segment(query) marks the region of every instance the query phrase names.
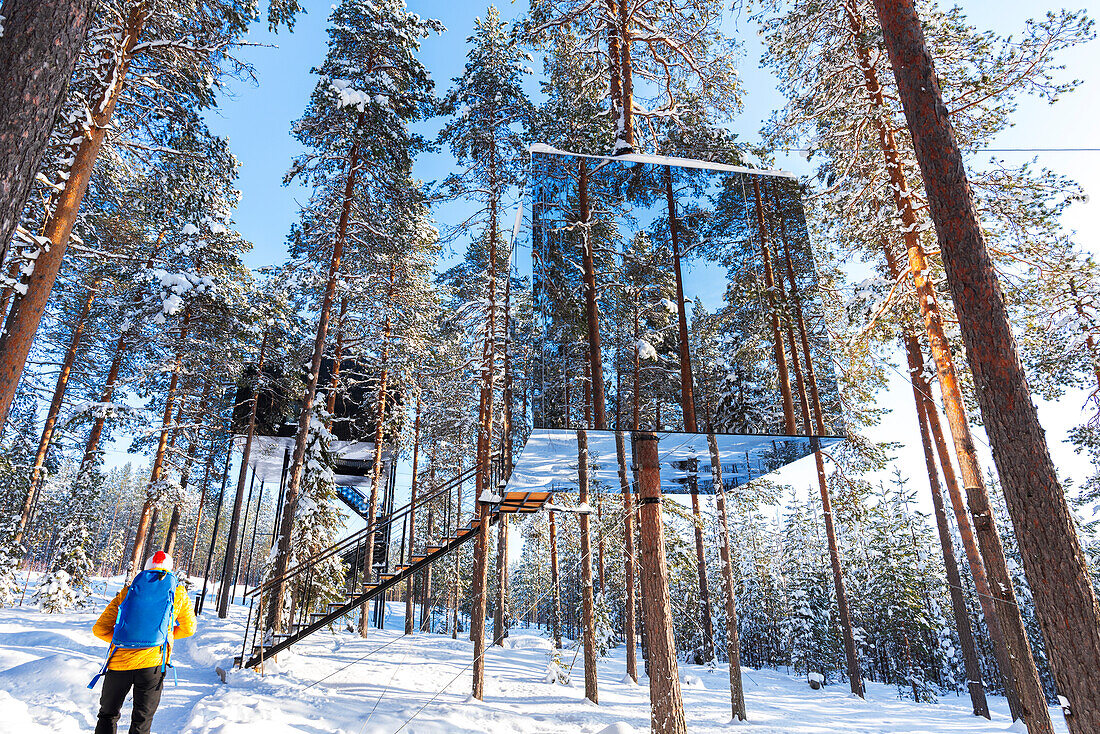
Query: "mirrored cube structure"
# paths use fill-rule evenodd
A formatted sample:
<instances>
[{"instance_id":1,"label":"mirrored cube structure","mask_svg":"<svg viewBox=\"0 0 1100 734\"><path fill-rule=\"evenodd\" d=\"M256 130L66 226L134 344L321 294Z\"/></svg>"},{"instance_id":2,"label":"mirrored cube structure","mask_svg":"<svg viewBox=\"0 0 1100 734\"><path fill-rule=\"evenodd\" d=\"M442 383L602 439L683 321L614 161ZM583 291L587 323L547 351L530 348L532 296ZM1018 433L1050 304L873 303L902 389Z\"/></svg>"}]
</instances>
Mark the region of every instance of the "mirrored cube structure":
<instances>
[{"instance_id":1,"label":"mirrored cube structure","mask_svg":"<svg viewBox=\"0 0 1100 734\"><path fill-rule=\"evenodd\" d=\"M707 491L711 484L709 434L715 437L727 489L749 481L844 439L841 402L830 358L818 282L797 180L788 174L682 159L632 155L613 157L582 156L535 145L528 188L532 263L533 347L530 436L516 466L509 488L563 486L576 479L578 430L586 430L595 473L617 471L614 431L658 433L664 492Z\"/></svg>"}]
</instances>

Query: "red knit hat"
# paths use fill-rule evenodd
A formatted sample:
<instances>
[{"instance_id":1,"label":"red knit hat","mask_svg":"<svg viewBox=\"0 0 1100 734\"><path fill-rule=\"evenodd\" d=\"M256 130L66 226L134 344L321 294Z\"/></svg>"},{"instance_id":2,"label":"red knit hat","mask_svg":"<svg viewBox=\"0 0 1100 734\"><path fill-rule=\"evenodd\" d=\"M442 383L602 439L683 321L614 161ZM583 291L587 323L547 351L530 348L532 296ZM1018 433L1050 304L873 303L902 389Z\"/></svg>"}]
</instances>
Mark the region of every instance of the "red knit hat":
<instances>
[{"instance_id":1,"label":"red knit hat","mask_svg":"<svg viewBox=\"0 0 1100 734\"><path fill-rule=\"evenodd\" d=\"M144 566L145 570L161 570L169 572L173 570L174 565L172 557L167 553L163 551L156 551L146 562Z\"/></svg>"}]
</instances>

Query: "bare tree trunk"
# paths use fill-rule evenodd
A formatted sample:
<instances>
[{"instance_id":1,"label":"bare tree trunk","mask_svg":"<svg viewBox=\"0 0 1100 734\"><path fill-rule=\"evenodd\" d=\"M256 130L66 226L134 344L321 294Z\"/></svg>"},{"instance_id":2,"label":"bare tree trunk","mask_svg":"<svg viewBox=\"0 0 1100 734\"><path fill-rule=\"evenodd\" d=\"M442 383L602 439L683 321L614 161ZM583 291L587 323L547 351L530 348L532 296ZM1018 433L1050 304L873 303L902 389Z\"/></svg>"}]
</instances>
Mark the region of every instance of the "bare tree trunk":
<instances>
[{"instance_id":1,"label":"bare tree trunk","mask_svg":"<svg viewBox=\"0 0 1100 734\"><path fill-rule=\"evenodd\" d=\"M210 473L216 453L215 444L212 440L210 450L205 463L204 474L200 494L200 501L197 511L191 547L186 567L188 575L192 574L195 555L197 548L200 532L202 525L203 514L208 494L208 482Z\"/></svg>"},{"instance_id":2,"label":"bare tree trunk","mask_svg":"<svg viewBox=\"0 0 1100 734\"><path fill-rule=\"evenodd\" d=\"M584 429L576 432L578 445L578 485L581 510L578 516L580 531L581 575L583 639L585 675L585 697L594 703L598 703L597 659L594 616L595 606L593 583L592 560L589 521L589 475L587 433Z\"/></svg>"},{"instance_id":3,"label":"bare tree trunk","mask_svg":"<svg viewBox=\"0 0 1100 734\"><path fill-rule=\"evenodd\" d=\"M158 486L162 479L175 399L182 365L183 353L186 344L191 312L190 304L185 307L180 327L179 346L165 398L165 403L159 439L148 484L147 495L138 524L135 537L134 550L127 573L129 576L141 569L141 551L147 543L146 537L150 524L150 516L161 493Z\"/></svg>"},{"instance_id":4,"label":"bare tree trunk","mask_svg":"<svg viewBox=\"0 0 1100 734\"><path fill-rule=\"evenodd\" d=\"M835 593L845 652L847 671L852 693L862 697L864 690L855 643L831 505L826 472L818 438L825 433L824 419L815 380L810 381L811 393L808 399L797 348L791 341L792 361L805 435L809 436L815 459L815 464L822 507ZM812 356L801 310L800 300L795 295L794 302L803 355L812 379ZM787 247L786 251L787 273L792 293L797 294L797 287ZM785 289L780 282L777 286L785 301ZM783 243L786 247L785 227L780 229ZM768 290L774 294L776 286L772 279ZM754 180L758 206L760 201L757 184ZM766 259L768 249L766 242L763 246ZM811 407L813 415L811 424Z\"/></svg>"},{"instance_id":5,"label":"bare tree trunk","mask_svg":"<svg viewBox=\"0 0 1100 734\"><path fill-rule=\"evenodd\" d=\"M489 152L490 186L494 192L489 201L489 236L487 300L488 306L483 352L477 444L477 470L475 476L475 520L478 534L474 550L473 578L471 585L471 636L473 647L472 696L478 700L483 700L486 599L488 572L490 505L483 500L485 493L495 491L489 484L491 469L491 447L495 413L494 406L496 339L496 291L498 230L496 152L495 148Z\"/></svg>"},{"instance_id":6,"label":"bare tree trunk","mask_svg":"<svg viewBox=\"0 0 1100 734\"><path fill-rule=\"evenodd\" d=\"M631 51L632 37L626 0L621 0L618 4L620 52L620 70L622 89L622 102L623 125L622 138L633 149L635 142L633 127L633 76Z\"/></svg>"},{"instance_id":7,"label":"bare tree trunk","mask_svg":"<svg viewBox=\"0 0 1100 734\"><path fill-rule=\"evenodd\" d=\"M636 606L634 574L634 524L633 495L627 473L628 469L626 462L624 436L622 431L616 431L616 451L624 514L624 546L623 553L624 579L626 595L624 610L624 634L626 645L626 664L627 674L637 683L635 611Z\"/></svg>"},{"instance_id":8,"label":"bare tree trunk","mask_svg":"<svg viewBox=\"0 0 1100 734\"><path fill-rule=\"evenodd\" d=\"M375 533L373 528L378 518L378 499L382 460L382 449L385 432L386 408L389 372L389 352L392 333L392 319L389 309L395 285L395 266L391 264L389 285L386 296L387 310L383 331L378 395L376 401L376 411L377 415L374 439L371 488L368 509L367 526L372 528L366 539L366 552L360 572L363 589L373 580ZM369 624L368 600L360 606L359 633L361 637L366 638L368 634Z\"/></svg>"},{"instance_id":9,"label":"bare tree trunk","mask_svg":"<svg viewBox=\"0 0 1100 734\"><path fill-rule=\"evenodd\" d=\"M985 606L995 653L1003 674L1013 716L1023 716L1032 734L1050 731L1049 717L1030 646L1015 601L1015 595L989 505L988 495L978 462L949 344L945 336L936 294L928 275L929 267L917 234L917 218L893 132L880 115L876 116L879 144L883 151L895 205L901 218L903 239L908 255L910 270L938 373L945 407L976 527L985 569L1000 592L993 597L1003 602L995 605L991 616ZM862 42L862 22L851 0L846 0L845 10L871 105L881 111L885 106L882 90L868 50ZM884 249L891 272L895 277L900 273L888 245L884 241ZM1024 709L1032 710L1039 720L1033 729Z\"/></svg>"},{"instance_id":10,"label":"bare tree trunk","mask_svg":"<svg viewBox=\"0 0 1100 734\"><path fill-rule=\"evenodd\" d=\"M721 461L715 434L710 433L708 439L717 510L720 527L720 551L727 622L727 653L729 661L729 675L732 715L734 719L745 721L747 717L739 655L739 625L736 607L736 590L733 572L725 493L722 474Z\"/></svg>"},{"instance_id":11,"label":"bare tree trunk","mask_svg":"<svg viewBox=\"0 0 1100 734\"><path fill-rule=\"evenodd\" d=\"M307 381L305 397L300 415L289 482L286 489L275 558L272 571L273 582L267 609L266 629L281 632L285 581L280 578L285 574L289 560L291 537L302 475L305 450L323 355L332 303L334 298L354 195L354 187L360 164L358 143L354 143L349 151L347 180L323 298L320 311L311 364ZM356 125L362 125L363 117L361 112Z\"/></svg>"},{"instance_id":12,"label":"bare tree trunk","mask_svg":"<svg viewBox=\"0 0 1100 734\"><path fill-rule=\"evenodd\" d=\"M673 632L661 509L660 469L656 434L648 433L636 433L635 438L639 466L639 489L641 564L640 569L648 644L647 664L650 681L651 728L655 734L687 734Z\"/></svg>"},{"instance_id":13,"label":"bare tree trunk","mask_svg":"<svg viewBox=\"0 0 1100 734\"><path fill-rule=\"evenodd\" d=\"M554 510L549 510L549 531L552 601L552 632L555 649L561 649L562 645L561 627L560 586L558 563L556 523L556 514ZM554 498L551 496L551 504Z\"/></svg>"},{"instance_id":14,"label":"bare tree trunk","mask_svg":"<svg viewBox=\"0 0 1100 734\"><path fill-rule=\"evenodd\" d=\"M762 259L764 266L766 287L775 360L778 374L784 420L784 430L789 435L797 435L797 428L795 422L794 407L785 350L779 324L779 311L775 296L776 284L772 267L769 247L767 241L767 234L759 184L756 177L752 177L756 216Z\"/></svg>"},{"instance_id":15,"label":"bare tree trunk","mask_svg":"<svg viewBox=\"0 0 1100 734\"><path fill-rule=\"evenodd\" d=\"M255 430L256 418L260 388L262 381L269 333L266 329L261 341L257 363L257 373L256 382L252 392L248 426L242 451L241 463L228 532L226 551L230 565L237 547L240 531L242 504L244 500L246 480ZM223 585L218 600L218 616L223 619L227 616L232 594L227 586ZM235 578L237 569L231 564L226 571L227 578Z\"/></svg>"},{"instance_id":16,"label":"bare tree trunk","mask_svg":"<svg viewBox=\"0 0 1100 734\"><path fill-rule=\"evenodd\" d=\"M4 0L0 8L4 29L0 42L0 67L3 71L4 84L0 86L0 201L0 263L4 263L7 251L40 165L53 127L65 100L69 80L74 70L96 7L92 0Z\"/></svg>"},{"instance_id":17,"label":"bare tree trunk","mask_svg":"<svg viewBox=\"0 0 1100 734\"><path fill-rule=\"evenodd\" d=\"M961 578L954 552L937 473L934 453L928 426L927 414L935 409L929 398L929 387L923 376L923 364L920 353L907 348L907 353L912 386L939 538L943 555L947 582L961 648L974 715L989 719L990 715L982 681L982 676L963 591ZM906 335L906 346L917 340L913 335Z\"/></svg>"},{"instance_id":18,"label":"bare tree trunk","mask_svg":"<svg viewBox=\"0 0 1100 734\"><path fill-rule=\"evenodd\" d=\"M12 543L17 546L21 543L25 530L30 520L31 509L35 506L39 490L44 477L43 469L48 451L50 447L73 367L83 334L86 328L92 305L97 296L100 281L97 277L90 286L71 334L70 343L62 362L34 461L27 493L18 525ZM78 474L78 481L85 478Z\"/></svg>"},{"instance_id":19,"label":"bare tree trunk","mask_svg":"<svg viewBox=\"0 0 1100 734\"><path fill-rule=\"evenodd\" d=\"M56 278L85 193L121 92L125 84L134 49L142 33L148 12L140 1L131 8L122 32L122 43L109 76L110 82L98 103L94 105L90 122L77 149L64 187L44 230L44 236L52 244L38 255L33 272L27 279L26 295L16 300L6 320L4 330L0 337L0 425L5 422L24 366ZM11 144L5 135L7 117L0 129L0 146ZM13 113L15 123L28 123L27 114ZM5 35L0 43L0 54L10 47ZM48 5L54 6L54 15L58 12L56 0L49 0ZM21 155L15 152L16 168L22 169L18 162ZM26 42L28 37L24 35L13 40ZM16 186L21 185L6 176L0 181L12 180ZM19 18L29 20L33 18L21 14ZM42 19L49 23L50 12ZM15 63L12 68L18 72L20 65ZM37 64L45 60L36 55ZM0 212L0 216L8 216L7 212ZM44 57L54 56L47 51ZM41 100L49 108L51 103ZM50 69L47 74L59 72ZM64 39L74 43L74 38Z\"/></svg>"},{"instance_id":20,"label":"bare tree trunk","mask_svg":"<svg viewBox=\"0 0 1100 734\"><path fill-rule=\"evenodd\" d=\"M339 386L339 381L344 350L344 341L345 337L344 322L348 308L348 299L345 295L341 300L341 305L338 317L339 327L334 351L332 372L330 385L326 401L326 408L329 415L328 426L331 431L335 408L335 403Z\"/></svg>"},{"instance_id":21,"label":"bare tree trunk","mask_svg":"<svg viewBox=\"0 0 1100 734\"><path fill-rule=\"evenodd\" d=\"M1095 685L1095 671L1100 670L1100 608L1069 507L1060 486L1016 348L1003 298L977 216L964 165L912 0L874 0L928 195L928 200L976 388L977 397L1016 534L1054 676L1061 695L1068 700L1066 720L1071 734L1100 731L1100 686ZM1029 733L1052 731L1048 710L1036 677L1026 636L1017 642L1015 630L1007 632L1017 687ZM1010 584L999 586L992 564L987 562L1001 610L1009 608L1008 621L1018 617ZM979 502L970 504L980 538L996 534L992 514ZM972 484L963 466L968 493ZM999 550L999 536L989 550Z\"/></svg>"},{"instance_id":22,"label":"bare tree trunk","mask_svg":"<svg viewBox=\"0 0 1100 734\"><path fill-rule=\"evenodd\" d=\"M408 541L408 561L411 565L415 549L415 521L418 481L418 465L420 437L421 397L419 391L417 397L414 424L414 440L410 494ZM413 576L410 576L406 583L405 594L406 598L405 635L411 635L414 631Z\"/></svg>"}]
</instances>

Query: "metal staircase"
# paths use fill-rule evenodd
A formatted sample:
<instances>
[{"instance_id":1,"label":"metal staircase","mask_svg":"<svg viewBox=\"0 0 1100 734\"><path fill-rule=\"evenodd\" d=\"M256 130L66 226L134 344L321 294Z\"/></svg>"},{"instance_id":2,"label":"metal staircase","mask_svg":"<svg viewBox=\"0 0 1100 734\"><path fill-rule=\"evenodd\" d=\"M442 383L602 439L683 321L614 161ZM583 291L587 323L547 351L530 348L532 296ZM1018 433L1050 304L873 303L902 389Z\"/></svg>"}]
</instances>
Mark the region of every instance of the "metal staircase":
<instances>
[{"instance_id":1,"label":"metal staircase","mask_svg":"<svg viewBox=\"0 0 1100 734\"><path fill-rule=\"evenodd\" d=\"M338 556L350 570L343 598L319 608L315 599L299 600L297 610L292 611L286 632L263 635L262 603L260 611L253 615L253 608L277 580L270 580L245 595L251 600L242 654L234 660L239 667L251 668L313 633L354 612L364 604L394 587L477 536L483 516L490 524L495 524L502 514L527 514L537 512L550 497L550 492L505 492L498 502L485 505L486 515L471 516L468 522L451 530L438 539L415 550L392 569L385 568L385 554L379 559L379 536L389 538L398 522L402 523L418 507L447 496L475 474L472 468L411 504L377 520L373 525L358 532L286 572L282 578L283 584L299 583L302 588L313 590L313 573L323 573L322 563ZM362 561L367 551L366 545L373 532L375 541L372 556L372 573L361 573ZM459 505L454 525L459 525L462 513ZM499 483L498 493L504 492L504 482Z\"/></svg>"}]
</instances>

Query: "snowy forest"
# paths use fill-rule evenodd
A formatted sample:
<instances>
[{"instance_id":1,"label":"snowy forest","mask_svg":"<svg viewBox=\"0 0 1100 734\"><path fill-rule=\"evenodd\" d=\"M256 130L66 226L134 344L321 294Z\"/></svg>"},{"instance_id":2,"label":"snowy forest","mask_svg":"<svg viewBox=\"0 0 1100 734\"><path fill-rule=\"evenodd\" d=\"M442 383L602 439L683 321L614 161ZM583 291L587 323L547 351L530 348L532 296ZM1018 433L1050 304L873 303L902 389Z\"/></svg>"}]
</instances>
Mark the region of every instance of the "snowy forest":
<instances>
[{"instance_id":1,"label":"snowy forest","mask_svg":"<svg viewBox=\"0 0 1100 734\"><path fill-rule=\"evenodd\" d=\"M1029 734L1100 732L1100 260L1063 218L1088 196L1076 182L1044 165L967 156L960 202L948 153L992 148L1025 98L1055 105L1081 84L1063 56L1096 36L1085 11L1050 10L1007 36L973 25L962 8L934 0L915 2L946 138L921 116L921 87L898 61L914 43L886 0L677 0L531 0L515 12L470 8L468 27L450 27L400 0L108 0L4 0L0 16L0 79L17 79L37 23L75 23L51 50L52 88L0 91L0 610L3 626L28 616L98 613L108 586L133 575L152 551L165 549L207 618L239 618L232 645L245 669L314 632L374 640L390 609L405 609L404 633L471 641L473 699L494 693L489 649L523 633L550 640L535 676L559 687L576 677L593 703L604 685L595 670L613 655L625 656L625 680L647 681L653 731L686 732L677 665L730 672L718 697L728 716L754 721L740 670L769 669L861 697L873 683L916 705L965 698L967 712L990 719L988 697L1001 697ZM285 162L284 184L306 191L276 262L249 268L254 245L237 227L240 161L210 121L227 94L258 77L241 55L256 24L291 34L302 13L326 14L326 46L304 60L316 82L305 108L286 113L299 155ZM1072 448L1092 467L1081 482L1054 467L1031 398L1064 407ZM759 65L775 77L783 101L749 143L741 117L747 89L739 65ZM773 476L723 450L719 434L797 437L765 469L800 462ZM538 458L540 428L569 434L571 457L530 487L512 469ZM465 37L462 73L440 79L423 59L422 46L443 34ZM698 460L649 459L683 433L701 435ZM775 153L801 150L809 175L778 175ZM716 182L677 160L746 171ZM447 175L423 181L422 159L450 155ZM763 58L742 54L744 29L758 32ZM995 302L980 294L977 263L985 263ZM921 449L919 462L904 460L898 435ZM986 259L958 254L972 233ZM893 411L903 401L917 418L903 425Z\"/></svg>"}]
</instances>

